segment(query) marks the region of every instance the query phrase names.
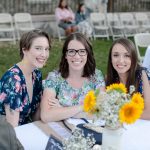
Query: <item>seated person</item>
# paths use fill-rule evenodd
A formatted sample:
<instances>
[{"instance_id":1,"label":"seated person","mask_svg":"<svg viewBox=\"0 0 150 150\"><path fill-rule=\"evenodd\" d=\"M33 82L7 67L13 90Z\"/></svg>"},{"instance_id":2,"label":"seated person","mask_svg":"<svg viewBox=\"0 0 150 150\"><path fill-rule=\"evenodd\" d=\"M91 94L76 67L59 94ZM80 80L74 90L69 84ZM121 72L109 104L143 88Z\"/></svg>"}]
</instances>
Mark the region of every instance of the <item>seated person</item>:
<instances>
[{"instance_id":1,"label":"seated person","mask_svg":"<svg viewBox=\"0 0 150 150\"><path fill-rule=\"evenodd\" d=\"M89 21L87 12L86 11L85 7L83 3L82 3L78 5L78 9L75 16L75 20L78 27L79 32L81 32L83 34L87 35L89 37L92 33L92 28Z\"/></svg>"},{"instance_id":2,"label":"seated person","mask_svg":"<svg viewBox=\"0 0 150 150\"><path fill-rule=\"evenodd\" d=\"M1 81L0 94L0 114L5 115L8 122L14 127L25 124L32 121L33 120L39 120L40 118L40 113L39 104L41 100L42 88L42 75L38 68L42 68L46 62L49 56L50 41L49 37L46 33L42 31L37 29L38 30L33 30L23 34L23 35L20 40L20 53L21 61L16 64L9 69L2 77L0 83Z\"/></svg>"},{"instance_id":3,"label":"seated person","mask_svg":"<svg viewBox=\"0 0 150 150\"><path fill-rule=\"evenodd\" d=\"M66 119L72 117L78 118L82 118L85 117L85 113L83 113L83 101L85 96L89 90L94 90L99 89L102 91L106 90L105 89L105 85L104 78L101 71L96 69L96 66L93 52L92 47L89 41L85 37L85 36L79 33L73 33L67 37L63 46L61 60L59 65L59 69L49 73L49 74L46 81L45 80L43 95L41 103L41 119L43 122L58 121Z\"/></svg>"},{"instance_id":4,"label":"seated person","mask_svg":"<svg viewBox=\"0 0 150 150\"><path fill-rule=\"evenodd\" d=\"M56 19L58 23L59 27L63 28L65 31L66 35L70 35L69 34L76 31L77 29L77 27L74 18L75 20L75 16L72 10L71 11L71 7L70 9L66 3L66 0L60 0L59 3L58 8L56 8L55 15Z\"/></svg>"}]
</instances>

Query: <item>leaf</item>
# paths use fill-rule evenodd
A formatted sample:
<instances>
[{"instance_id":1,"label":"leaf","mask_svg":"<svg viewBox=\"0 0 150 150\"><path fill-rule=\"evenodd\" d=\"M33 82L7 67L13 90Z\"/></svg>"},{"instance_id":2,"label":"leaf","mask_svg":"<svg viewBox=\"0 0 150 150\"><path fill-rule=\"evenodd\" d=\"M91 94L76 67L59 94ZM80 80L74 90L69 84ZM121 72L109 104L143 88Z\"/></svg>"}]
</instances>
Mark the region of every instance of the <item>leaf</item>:
<instances>
[{"instance_id":1,"label":"leaf","mask_svg":"<svg viewBox=\"0 0 150 150\"><path fill-rule=\"evenodd\" d=\"M99 94L100 92L100 89L96 89L95 94L96 98Z\"/></svg>"}]
</instances>

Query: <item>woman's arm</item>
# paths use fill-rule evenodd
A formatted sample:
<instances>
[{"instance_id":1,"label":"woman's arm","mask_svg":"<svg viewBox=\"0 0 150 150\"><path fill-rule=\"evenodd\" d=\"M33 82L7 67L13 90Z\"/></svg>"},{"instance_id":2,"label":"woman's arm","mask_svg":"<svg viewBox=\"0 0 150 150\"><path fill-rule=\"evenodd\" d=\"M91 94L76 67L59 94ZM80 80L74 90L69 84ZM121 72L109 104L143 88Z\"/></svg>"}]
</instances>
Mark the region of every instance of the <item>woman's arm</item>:
<instances>
[{"instance_id":1,"label":"woman's arm","mask_svg":"<svg viewBox=\"0 0 150 150\"><path fill-rule=\"evenodd\" d=\"M9 105L5 105L6 119L10 124L14 127L18 126L20 113L19 111L10 109L10 106Z\"/></svg>"},{"instance_id":2,"label":"woman's arm","mask_svg":"<svg viewBox=\"0 0 150 150\"><path fill-rule=\"evenodd\" d=\"M148 78L145 71L142 71L142 75L143 87L143 93L145 106L144 111L141 117L141 118L146 120L150 120L150 82L149 84Z\"/></svg>"},{"instance_id":3,"label":"woman's arm","mask_svg":"<svg viewBox=\"0 0 150 150\"><path fill-rule=\"evenodd\" d=\"M41 119L40 116L41 111L40 106L39 106L36 111L33 115L32 117L33 121L37 121Z\"/></svg>"},{"instance_id":4,"label":"woman's arm","mask_svg":"<svg viewBox=\"0 0 150 150\"><path fill-rule=\"evenodd\" d=\"M44 89L43 95L41 103L41 119L43 122L47 122L58 121L68 118L73 117L80 113L81 111L82 113L82 106L77 106L63 107L60 105L58 99L54 98L56 97L56 92L55 94L54 90L46 88L47 89Z\"/></svg>"}]
</instances>

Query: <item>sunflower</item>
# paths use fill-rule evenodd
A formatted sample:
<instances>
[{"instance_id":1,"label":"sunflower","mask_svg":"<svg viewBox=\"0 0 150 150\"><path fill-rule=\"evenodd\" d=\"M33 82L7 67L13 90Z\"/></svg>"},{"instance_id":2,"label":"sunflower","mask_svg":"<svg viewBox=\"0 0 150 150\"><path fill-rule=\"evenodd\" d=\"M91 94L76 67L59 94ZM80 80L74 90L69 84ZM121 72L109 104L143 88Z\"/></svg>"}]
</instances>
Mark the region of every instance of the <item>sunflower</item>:
<instances>
[{"instance_id":1,"label":"sunflower","mask_svg":"<svg viewBox=\"0 0 150 150\"><path fill-rule=\"evenodd\" d=\"M111 85L106 87L106 92L112 92L110 91L116 90L121 93L127 93L127 90L124 84L120 83L118 84L111 84Z\"/></svg>"},{"instance_id":2,"label":"sunflower","mask_svg":"<svg viewBox=\"0 0 150 150\"><path fill-rule=\"evenodd\" d=\"M142 109L141 109L134 104L136 103L133 102L129 102L131 103L127 103L122 106L119 112L119 118L121 123L125 123L129 124L134 123L139 117L140 119L140 117L142 113Z\"/></svg>"},{"instance_id":3,"label":"sunflower","mask_svg":"<svg viewBox=\"0 0 150 150\"><path fill-rule=\"evenodd\" d=\"M92 90L88 92L84 100L83 110L86 112L93 112L94 109L96 105L96 98L93 90Z\"/></svg>"},{"instance_id":4,"label":"sunflower","mask_svg":"<svg viewBox=\"0 0 150 150\"><path fill-rule=\"evenodd\" d=\"M144 109L144 100L141 94L139 93L135 93L132 97L131 101L137 104L137 106L141 108L142 109Z\"/></svg>"}]
</instances>

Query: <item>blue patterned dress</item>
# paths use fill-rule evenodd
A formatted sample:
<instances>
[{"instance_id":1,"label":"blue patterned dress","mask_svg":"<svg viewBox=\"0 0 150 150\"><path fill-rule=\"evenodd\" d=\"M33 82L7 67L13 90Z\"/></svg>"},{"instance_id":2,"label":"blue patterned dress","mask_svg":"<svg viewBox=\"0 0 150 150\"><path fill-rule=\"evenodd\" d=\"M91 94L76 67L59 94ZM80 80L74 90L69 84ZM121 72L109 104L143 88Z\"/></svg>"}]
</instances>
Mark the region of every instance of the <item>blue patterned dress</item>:
<instances>
[{"instance_id":1,"label":"blue patterned dress","mask_svg":"<svg viewBox=\"0 0 150 150\"><path fill-rule=\"evenodd\" d=\"M83 103L84 98L88 91L93 89L94 90L101 87L101 86L105 86L104 78L101 71L100 70L96 70L95 73L95 75L90 77L89 81L85 81L82 87L78 89L79 88L75 88L71 87L65 79L61 77L61 74L56 70L54 71L49 73L47 79L44 84L44 88L48 88L52 89L56 92L57 98L58 98L61 105L64 106L71 106L84 104Z\"/></svg>"},{"instance_id":2,"label":"blue patterned dress","mask_svg":"<svg viewBox=\"0 0 150 150\"><path fill-rule=\"evenodd\" d=\"M0 93L0 114L5 115L5 111L4 106L5 104L10 105L10 109L19 111L20 112L19 125L25 124L32 121L31 118L33 114L34 114L38 107L41 99L42 89L42 75L40 71L38 70L34 70L32 74L33 90L33 95L32 100L30 103L29 96L27 90L25 78L22 71L21 70L17 65L15 65L7 71L3 76L0 82L1 82Z\"/></svg>"},{"instance_id":3,"label":"blue patterned dress","mask_svg":"<svg viewBox=\"0 0 150 150\"><path fill-rule=\"evenodd\" d=\"M145 71L146 74L149 81L150 81L150 70L144 67L140 67L140 68L141 69L137 70L136 75L139 82L138 92L140 92L143 96L143 86L142 75L142 71Z\"/></svg>"}]
</instances>

